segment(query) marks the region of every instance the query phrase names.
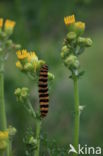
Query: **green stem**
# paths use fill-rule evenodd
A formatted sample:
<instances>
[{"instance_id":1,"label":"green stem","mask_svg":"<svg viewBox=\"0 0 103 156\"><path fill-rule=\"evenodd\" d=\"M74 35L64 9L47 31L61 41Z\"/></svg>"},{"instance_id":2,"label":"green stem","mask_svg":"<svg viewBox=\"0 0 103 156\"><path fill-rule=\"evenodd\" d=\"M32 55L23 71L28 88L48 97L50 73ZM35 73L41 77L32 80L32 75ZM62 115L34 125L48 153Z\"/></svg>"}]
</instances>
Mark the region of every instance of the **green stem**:
<instances>
[{"instance_id":1,"label":"green stem","mask_svg":"<svg viewBox=\"0 0 103 156\"><path fill-rule=\"evenodd\" d=\"M4 76L2 72L0 74L0 130L5 131L7 128L6 113L5 108L4 95Z\"/></svg>"},{"instance_id":2,"label":"green stem","mask_svg":"<svg viewBox=\"0 0 103 156\"><path fill-rule=\"evenodd\" d=\"M30 112L34 119L36 118L36 114L34 110L30 101L28 100L27 99L27 103L29 107Z\"/></svg>"},{"instance_id":3,"label":"green stem","mask_svg":"<svg viewBox=\"0 0 103 156\"><path fill-rule=\"evenodd\" d=\"M0 129L1 131L5 131L7 129L7 125L6 112L5 108L4 93L4 75L3 70L4 72L4 65L2 61L0 64ZM9 156L9 145L7 146L6 155ZM3 155L6 153L4 152L1 154Z\"/></svg>"},{"instance_id":4,"label":"green stem","mask_svg":"<svg viewBox=\"0 0 103 156\"><path fill-rule=\"evenodd\" d=\"M75 75L74 80L74 91L75 105L75 116L74 129L74 146L77 152L78 152L79 137L79 122L80 118L79 109L79 92L78 83L78 79ZM73 156L78 156L78 154L74 153Z\"/></svg>"},{"instance_id":5,"label":"green stem","mask_svg":"<svg viewBox=\"0 0 103 156\"><path fill-rule=\"evenodd\" d=\"M34 156L39 156L40 148L40 135L41 125L41 121L42 120L38 119L36 121L36 134L37 144L37 148L35 149Z\"/></svg>"}]
</instances>

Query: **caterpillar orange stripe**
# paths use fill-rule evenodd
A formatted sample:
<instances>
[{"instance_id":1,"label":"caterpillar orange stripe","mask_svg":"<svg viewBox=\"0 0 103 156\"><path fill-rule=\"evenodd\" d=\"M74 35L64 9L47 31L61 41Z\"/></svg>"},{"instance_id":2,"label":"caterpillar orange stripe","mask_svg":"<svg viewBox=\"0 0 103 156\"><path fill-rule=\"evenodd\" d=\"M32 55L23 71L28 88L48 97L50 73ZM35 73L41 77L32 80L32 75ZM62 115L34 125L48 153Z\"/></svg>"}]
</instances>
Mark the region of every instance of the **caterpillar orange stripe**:
<instances>
[{"instance_id":1,"label":"caterpillar orange stripe","mask_svg":"<svg viewBox=\"0 0 103 156\"><path fill-rule=\"evenodd\" d=\"M41 116L42 118L46 116L48 112L49 102L48 86L48 67L46 64L42 66L40 70L39 81L39 95L40 109Z\"/></svg>"}]
</instances>

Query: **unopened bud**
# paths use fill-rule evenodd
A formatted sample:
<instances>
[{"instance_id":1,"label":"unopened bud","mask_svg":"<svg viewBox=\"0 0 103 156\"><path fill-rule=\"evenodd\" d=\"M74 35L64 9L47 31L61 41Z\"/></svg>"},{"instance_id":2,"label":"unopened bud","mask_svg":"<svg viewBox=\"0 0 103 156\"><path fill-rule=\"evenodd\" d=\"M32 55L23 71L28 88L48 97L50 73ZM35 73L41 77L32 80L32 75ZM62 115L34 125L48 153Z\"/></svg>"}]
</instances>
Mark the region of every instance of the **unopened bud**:
<instances>
[{"instance_id":1,"label":"unopened bud","mask_svg":"<svg viewBox=\"0 0 103 156\"><path fill-rule=\"evenodd\" d=\"M61 56L62 59L64 59L68 56L69 52L69 49L66 45L62 47Z\"/></svg>"},{"instance_id":2,"label":"unopened bud","mask_svg":"<svg viewBox=\"0 0 103 156\"><path fill-rule=\"evenodd\" d=\"M75 40L77 36L75 32L70 32L67 34L67 38L70 42L71 41Z\"/></svg>"},{"instance_id":3,"label":"unopened bud","mask_svg":"<svg viewBox=\"0 0 103 156\"><path fill-rule=\"evenodd\" d=\"M17 131L15 127L9 126L8 130L9 134L10 137L11 135L11 137L15 135Z\"/></svg>"},{"instance_id":4,"label":"unopened bud","mask_svg":"<svg viewBox=\"0 0 103 156\"><path fill-rule=\"evenodd\" d=\"M49 72L48 73L48 79L50 80L54 80L55 77L54 74L53 74Z\"/></svg>"},{"instance_id":5,"label":"unopened bud","mask_svg":"<svg viewBox=\"0 0 103 156\"><path fill-rule=\"evenodd\" d=\"M26 63L24 66L24 70L29 71L33 70L33 65L30 63Z\"/></svg>"},{"instance_id":6,"label":"unopened bud","mask_svg":"<svg viewBox=\"0 0 103 156\"><path fill-rule=\"evenodd\" d=\"M79 68L80 64L76 56L72 55L70 55L64 62L64 63L68 68L72 67L75 68Z\"/></svg>"},{"instance_id":7,"label":"unopened bud","mask_svg":"<svg viewBox=\"0 0 103 156\"><path fill-rule=\"evenodd\" d=\"M93 42L90 38L86 38L85 40L85 44L87 47L91 47L93 43Z\"/></svg>"}]
</instances>

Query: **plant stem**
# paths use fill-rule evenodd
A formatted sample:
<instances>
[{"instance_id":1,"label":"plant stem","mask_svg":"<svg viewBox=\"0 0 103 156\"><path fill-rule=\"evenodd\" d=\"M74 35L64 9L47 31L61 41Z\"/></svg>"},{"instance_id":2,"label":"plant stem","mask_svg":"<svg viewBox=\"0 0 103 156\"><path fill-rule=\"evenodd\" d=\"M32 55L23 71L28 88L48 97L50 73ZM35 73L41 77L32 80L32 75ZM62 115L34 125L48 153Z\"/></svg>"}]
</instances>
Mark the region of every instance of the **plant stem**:
<instances>
[{"instance_id":1,"label":"plant stem","mask_svg":"<svg viewBox=\"0 0 103 156\"><path fill-rule=\"evenodd\" d=\"M5 131L7 128L6 113L5 108L4 95L4 76L2 72L0 72L0 130Z\"/></svg>"},{"instance_id":2,"label":"plant stem","mask_svg":"<svg viewBox=\"0 0 103 156\"><path fill-rule=\"evenodd\" d=\"M38 119L36 121L36 134L37 144L37 148L35 149L34 156L39 156L40 146L40 135L41 125L41 121L42 120Z\"/></svg>"},{"instance_id":3,"label":"plant stem","mask_svg":"<svg viewBox=\"0 0 103 156\"><path fill-rule=\"evenodd\" d=\"M4 72L3 74L4 70L4 65L2 60L0 63L0 129L1 131L5 131L7 129L7 125L6 112L5 108L4 93ZM6 151L7 156L9 156L9 146L8 144ZM4 152L1 154L3 155L6 153Z\"/></svg>"},{"instance_id":4,"label":"plant stem","mask_svg":"<svg viewBox=\"0 0 103 156\"><path fill-rule=\"evenodd\" d=\"M75 116L74 129L74 147L78 153L79 136L79 122L80 118L79 111L79 94L78 81L78 77L75 76L74 79L74 91L75 105ZM74 153L73 156L78 156L78 154Z\"/></svg>"},{"instance_id":5,"label":"plant stem","mask_svg":"<svg viewBox=\"0 0 103 156\"><path fill-rule=\"evenodd\" d=\"M32 106L32 105L28 99L27 102L27 103L29 107L31 115L32 115L34 119L36 118L36 114Z\"/></svg>"}]
</instances>

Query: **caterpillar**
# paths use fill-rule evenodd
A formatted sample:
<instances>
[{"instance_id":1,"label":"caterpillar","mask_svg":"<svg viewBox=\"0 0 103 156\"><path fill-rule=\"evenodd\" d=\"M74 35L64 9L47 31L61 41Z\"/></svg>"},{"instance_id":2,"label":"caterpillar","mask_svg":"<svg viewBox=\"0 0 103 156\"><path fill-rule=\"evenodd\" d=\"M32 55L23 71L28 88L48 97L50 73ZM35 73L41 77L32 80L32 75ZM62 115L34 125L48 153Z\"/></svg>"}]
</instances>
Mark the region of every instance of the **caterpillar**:
<instances>
[{"instance_id":1,"label":"caterpillar","mask_svg":"<svg viewBox=\"0 0 103 156\"><path fill-rule=\"evenodd\" d=\"M39 97L40 109L40 113L42 118L46 116L48 112L49 102L48 86L48 67L45 63L40 69L39 80Z\"/></svg>"}]
</instances>

